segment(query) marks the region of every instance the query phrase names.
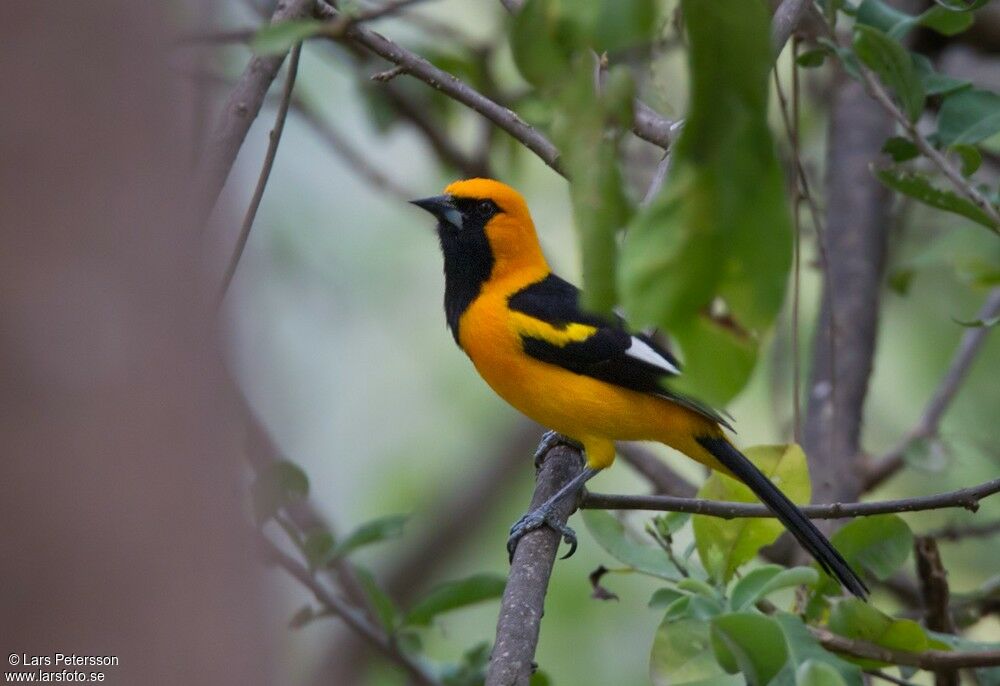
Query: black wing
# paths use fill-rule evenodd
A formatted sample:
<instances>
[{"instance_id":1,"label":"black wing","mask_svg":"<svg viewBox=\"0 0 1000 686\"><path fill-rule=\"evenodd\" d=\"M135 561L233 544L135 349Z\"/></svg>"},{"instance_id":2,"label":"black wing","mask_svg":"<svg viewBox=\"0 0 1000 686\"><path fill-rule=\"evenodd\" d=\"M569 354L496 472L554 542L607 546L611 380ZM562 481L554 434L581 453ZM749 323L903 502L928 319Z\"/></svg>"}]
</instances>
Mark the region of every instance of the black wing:
<instances>
[{"instance_id":1,"label":"black wing","mask_svg":"<svg viewBox=\"0 0 1000 686\"><path fill-rule=\"evenodd\" d=\"M647 335L629 333L621 317L603 316L582 310L579 305L579 289L552 273L544 279L528 286L511 296L508 302L510 309L544 323L549 327L534 327L521 334L525 352L535 358L571 371L636 391L658 395L689 408L726 427L732 428L719 413L699 401L673 392L664 385L664 379L680 374L680 364L672 354ZM575 332L569 341L563 333L581 331L581 325L589 328L583 336Z\"/></svg>"}]
</instances>

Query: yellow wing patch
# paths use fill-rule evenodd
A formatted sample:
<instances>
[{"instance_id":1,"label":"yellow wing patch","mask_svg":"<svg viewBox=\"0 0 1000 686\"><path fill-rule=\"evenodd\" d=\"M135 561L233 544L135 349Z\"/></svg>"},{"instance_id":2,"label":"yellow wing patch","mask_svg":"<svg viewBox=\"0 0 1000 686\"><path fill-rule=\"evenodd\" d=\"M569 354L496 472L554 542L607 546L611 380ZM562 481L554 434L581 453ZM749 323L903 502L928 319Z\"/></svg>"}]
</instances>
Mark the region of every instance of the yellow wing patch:
<instances>
[{"instance_id":1,"label":"yellow wing patch","mask_svg":"<svg viewBox=\"0 0 1000 686\"><path fill-rule=\"evenodd\" d=\"M569 343L586 341L599 330L593 326L576 323L570 323L564 327L559 328L547 322L513 310L510 314L515 331L520 335L540 339L559 347L564 347Z\"/></svg>"}]
</instances>

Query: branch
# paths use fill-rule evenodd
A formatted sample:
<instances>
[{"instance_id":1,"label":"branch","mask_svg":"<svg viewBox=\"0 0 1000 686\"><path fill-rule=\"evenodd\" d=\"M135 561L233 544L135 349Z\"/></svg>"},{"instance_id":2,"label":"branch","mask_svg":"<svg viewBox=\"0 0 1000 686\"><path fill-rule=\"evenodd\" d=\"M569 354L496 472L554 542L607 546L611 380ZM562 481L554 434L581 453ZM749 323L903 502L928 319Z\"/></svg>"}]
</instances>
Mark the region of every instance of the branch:
<instances>
[{"instance_id":1,"label":"branch","mask_svg":"<svg viewBox=\"0 0 1000 686\"><path fill-rule=\"evenodd\" d=\"M811 5L811 0L783 0L774 13L772 19L771 33L774 56L778 56Z\"/></svg>"},{"instance_id":2,"label":"branch","mask_svg":"<svg viewBox=\"0 0 1000 686\"><path fill-rule=\"evenodd\" d=\"M827 650L860 658L875 660L896 665L909 666L927 670L973 667L988 667L1000 665L1000 650L968 651L951 651L931 650L920 652L911 652L886 648L875 644L840 636L824 629L809 627L810 632Z\"/></svg>"},{"instance_id":3,"label":"branch","mask_svg":"<svg viewBox=\"0 0 1000 686\"><path fill-rule=\"evenodd\" d=\"M220 301L225 297L245 248L273 166L290 105L297 75L299 59L301 54L301 42L292 48L286 80L273 127L269 135L269 142L258 180L242 223L237 242L223 277L219 297Z\"/></svg>"},{"instance_id":4,"label":"branch","mask_svg":"<svg viewBox=\"0 0 1000 686\"><path fill-rule=\"evenodd\" d=\"M279 549L273 542L261 535L260 542L266 556L284 569L310 591L325 610L339 617L349 626L383 654L388 659L399 666L417 683L426 686L440 686L440 682L424 667L402 651L389 636L371 622L358 610L326 589L309 571L305 566Z\"/></svg>"},{"instance_id":5,"label":"branch","mask_svg":"<svg viewBox=\"0 0 1000 686\"><path fill-rule=\"evenodd\" d=\"M896 473L905 463L904 457L914 444L921 440L934 437L938 433L940 421L956 395L977 354L991 331L990 327L970 328L964 333L949 367L915 427L892 449L866 469L865 490L871 490ZM977 317L986 320L1000 315L1000 286L991 291Z\"/></svg>"},{"instance_id":6,"label":"branch","mask_svg":"<svg viewBox=\"0 0 1000 686\"><path fill-rule=\"evenodd\" d=\"M1000 534L1000 520L979 524L951 524L930 533L926 535L938 540L957 541L969 538L983 538L995 535Z\"/></svg>"},{"instance_id":7,"label":"branch","mask_svg":"<svg viewBox=\"0 0 1000 686\"><path fill-rule=\"evenodd\" d=\"M251 125L258 115L269 88L278 73L287 53L278 55L254 56L247 65L225 104L218 123L206 141L204 153L197 174L197 205L198 219L203 222L213 208ZM288 0L279 3L271 19L271 24L307 16L313 7L314 0Z\"/></svg>"},{"instance_id":8,"label":"branch","mask_svg":"<svg viewBox=\"0 0 1000 686\"><path fill-rule=\"evenodd\" d=\"M834 519L890 513L908 512L960 507L973 511L977 510L981 499L1000 492L1000 478L979 485L940 494L893 500L858 503L838 503L819 505L807 505L799 507L805 515L814 519ZM581 509L640 510L685 512L729 519L740 517L775 517L772 511L762 504L710 500L665 496L619 495L587 493L580 504Z\"/></svg>"},{"instance_id":9,"label":"branch","mask_svg":"<svg viewBox=\"0 0 1000 686\"><path fill-rule=\"evenodd\" d=\"M517 545L501 604L495 641L484 686L528 686L533 670L533 659L537 644L547 588L561 536L551 528L545 527L527 534ZM583 462L579 451L564 445L557 445L544 456L536 478L536 486L530 507L534 509L583 470ZM567 499L559 504L558 517L563 524L576 508L576 503Z\"/></svg>"},{"instance_id":10,"label":"branch","mask_svg":"<svg viewBox=\"0 0 1000 686\"><path fill-rule=\"evenodd\" d=\"M937 545L933 538L922 536L914 540L914 552L924 609L924 623L928 629L951 634L955 633L955 625L950 612L950 591L947 579L947 572L943 565ZM957 671L950 669L940 669L935 672L935 686L959 686L959 677Z\"/></svg>"}]
</instances>

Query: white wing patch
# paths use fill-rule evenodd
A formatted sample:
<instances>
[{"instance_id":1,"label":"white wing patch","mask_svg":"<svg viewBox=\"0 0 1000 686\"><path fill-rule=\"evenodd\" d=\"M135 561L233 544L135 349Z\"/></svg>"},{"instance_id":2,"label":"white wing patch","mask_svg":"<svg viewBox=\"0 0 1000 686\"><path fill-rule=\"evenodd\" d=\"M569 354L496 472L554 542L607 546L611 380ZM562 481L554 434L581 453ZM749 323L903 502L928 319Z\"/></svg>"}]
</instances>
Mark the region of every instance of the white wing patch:
<instances>
[{"instance_id":1,"label":"white wing patch","mask_svg":"<svg viewBox=\"0 0 1000 686\"><path fill-rule=\"evenodd\" d=\"M659 368L669 373L677 375L681 373L679 369L667 359L646 343L637 337L632 336L630 347L624 352L628 356Z\"/></svg>"}]
</instances>

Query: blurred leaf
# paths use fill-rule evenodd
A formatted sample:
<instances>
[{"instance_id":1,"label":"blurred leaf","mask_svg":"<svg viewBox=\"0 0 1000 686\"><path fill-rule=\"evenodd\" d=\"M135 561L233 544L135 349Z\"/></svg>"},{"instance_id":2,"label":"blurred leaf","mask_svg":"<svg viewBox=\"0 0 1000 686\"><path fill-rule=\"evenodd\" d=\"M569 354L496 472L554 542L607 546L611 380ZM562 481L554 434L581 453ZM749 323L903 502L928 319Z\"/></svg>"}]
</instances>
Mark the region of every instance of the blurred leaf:
<instances>
[{"instance_id":1,"label":"blurred leaf","mask_svg":"<svg viewBox=\"0 0 1000 686\"><path fill-rule=\"evenodd\" d=\"M881 0L863 0L857 9L857 23L875 27L895 39L900 39L913 28L917 26L924 26L946 36L954 35L968 28L973 22L972 13L957 11L940 6L931 7L919 15L914 16L893 7Z\"/></svg>"},{"instance_id":2,"label":"blurred leaf","mask_svg":"<svg viewBox=\"0 0 1000 686\"><path fill-rule=\"evenodd\" d=\"M480 686L484 683L486 671L489 662L491 647L488 642L480 642L465 652L458 664L445 666L440 675L440 680L444 686Z\"/></svg>"},{"instance_id":3,"label":"blurred leaf","mask_svg":"<svg viewBox=\"0 0 1000 686\"><path fill-rule=\"evenodd\" d=\"M669 580L678 580L682 576L661 548L634 542L627 537L624 527L614 516L603 510L583 510L582 517L588 530L600 546L619 561L638 571Z\"/></svg>"},{"instance_id":4,"label":"blurred leaf","mask_svg":"<svg viewBox=\"0 0 1000 686\"><path fill-rule=\"evenodd\" d=\"M729 673L741 672L750 686L764 686L780 671L787 658L787 648L779 625L771 618L758 613L747 612L724 615L714 618L711 623L711 634L712 644L719 664Z\"/></svg>"},{"instance_id":5,"label":"blurred leaf","mask_svg":"<svg viewBox=\"0 0 1000 686\"><path fill-rule=\"evenodd\" d=\"M552 681L548 674L542 670L536 670L532 675L529 682L529 686L551 686Z\"/></svg>"},{"instance_id":6,"label":"blurred leaf","mask_svg":"<svg viewBox=\"0 0 1000 686\"><path fill-rule=\"evenodd\" d=\"M927 472L934 473L940 473L946 468L950 461L949 456L941 441L937 439L929 439L925 437L916 440L911 443L903 454L907 466Z\"/></svg>"},{"instance_id":7,"label":"blurred leaf","mask_svg":"<svg viewBox=\"0 0 1000 686\"><path fill-rule=\"evenodd\" d=\"M996 134L1000 129L1000 95L984 90L968 89L947 97L942 104L938 116L937 140L944 146L952 146L960 144L974 144Z\"/></svg>"},{"instance_id":8,"label":"blurred leaf","mask_svg":"<svg viewBox=\"0 0 1000 686\"><path fill-rule=\"evenodd\" d=\"M262 524L274 516L284 506L307 497L309 490L309 481L304 471L291 461L283 460L271 463L257 472L256 478L251 487L251 496L255 518L258 524Z\"/></svg>"},{"instance_id":9,"label":"blurred leaf","mask_svg":"<svg viewBox=\"0 0 1000 686\"><path fill-rule=\"evenodd\" d=\"M937 5L950 10L964 12L976 10L988 4L992 0L971 0L967 1L961 0L934 0Z\"/></svg>"},{"instance_id":10,"label":"blurred leaf","mask_svg":"<svg viewBox=\"0 0 1000 686\"><path fill-rule=\"evenodd\" d=\"M835 603L830 616L828 626L830 630L842 636L869 642L891 649L912 652L921 652L928 649L930 640L924 629L914 621L905 619L895 619L884 614L875 608L856 598L848 598ZM851 659L864 668L874 668L886 666L883 662L861 659Z\"/></svg>"},{"instance_id":11,"label":"blurred leaf","mask_svg":"<svg viewBox=\"0 0 1000 686\"><path fill-rule=\"evenodd\" d=\"M572 1L568 0L527 0L513 20L510 33L510 44L516 66L525 79L536 86L546 86L563 78L569 67L574 49L580 45L584 31L579 24L578 15L571 10Z\"/></svg>"},{"instance_id":12,"label":"blurred leaf","mask_svg":"<svg viewBox=\"0 0 1000 686\"><path fill-rule=\"evenodd\" d=\"M319 528L311 531L306 535L303 542L302 549L310 568L314 570L323 567L334 558L334 546L335 544L333 535L326 529Z\"/></svg>"},{"instance_id":13,"label":"blurred leaf","mask_svg":"<svg viewBox=\"0 0 1000 686\"><path fill-rule=\"evenodd\" d=\"M796 59L796 64L801 67L808 68L813 68L821 66L824 62L826 57L829 53L829 50L824 48L816 48L818 49L809 50L799 55Z\"/></svg>"},{"instance_id":14,"label":"blurred leaf","mask_svg":"<svg viewBox=\"0 0 1000 686\"><path fill-rule=\"evenodd\" d=\"M891 156L894 161L898 163L910 160L919 156L919 150L913 142L906 138L895 136L886 140L882 147L881 151Z\"/></svg>"},{"instance_id":15,"label":"blurred leaf","mask_svg":"<svg viewBox=\"0 0 1000 686\"><path fill-rule=\"evenodd\" d=\"M773 616L783 632L789 655L789 665L797 680L800 667L808 662L817 662L827 665L836 670L846 686L862 686L863 680L861 669L857 666L824 649L810 632L800 617L789 613L779 612Z\"/></svg>"},{"instance_id":16,"label":"blurred leaf","mask_svg":"<svg viewBox=\"0 0 1000 686\"><path fill-rule=\"evenodd\" d=\"M686 524L690 521L690 513L672 512L654 516L651 523L657 533L665 539L672 537L675 534Z\"/></svg>"},{"instance_id":17,"label":"blurred leaf","mask_svg":"<svg viewBox=\"0 0 1000 686\"><path fill-rule=\"evenodd\" d=\"M334 557L344 557L359 548L388 539L399 537L402 533L409 516L404 514L398 514L379 518L365 523L353 531L336 545L332 553Z\"/></svg>"},{"instance_id":18,"label":"blurred leaf","mask_svg":"<svg viewBox=\"0 0 1000 686\"><path fill-rule=\"evenodd\" d=\"M706 314L701 314L688 322L675 326L670 333L681 348L684 364L683 374L669 381L670 389L689 394L717 407L723 407L743 389L751 376L758 357L759 341L742 331L710 317Z\"/></svg>"},{"instance_id":19,"label":"blurred leaf","mask_svg":"<svg viewBox=\"0 0 1000 686\"><path fill-rule=\"evenodd\" d=\"M969 285L979 288L1000 284L1000 244L995 237L980 231L950 231L939 236L924 247L906 263L905 267L911 271L931 268L946 267L953 270L958 278Z\"/></svg>"},{"instance_id":20,"label":"blurred leaf","mask_svg":"<svg viewBox=\"0 0 1000 686\"><path fill-rule=\"evenodd\" d=\"M722 298L736 327L721 333L741 340L747 331L751 337L748 368L754 365L757 334L771 325L783 301L791 257L791 234L783 178L767 123L768 77L771 65L767 11L762 2L738 0L703 2L685 0L682 4L690 45L691 102L685 125L674 148L671 171L661 191L631 222L622 249L618 273L622 302L633 324L656 326L679 337L687 334L685 377L710 378L707 369L695 364L698 346L689 342L700 333L697 321L717 296ZM732 396L732 389L721 389L717 396ZM730 376L715 372L716 379Z\"/></svg>"},{"instance_id":21,"label":"blurred leaf","mask_svg":"<svg viewBox=\"0 0 1000 686\"><path fill-rule=\"evenodd\" d=\"M656 590L651 597L647 606L652 609L665 608L677 600L685 596L685 594L675 588L665 587Z\"/></svg>"},{"instance_id":22,"label":"blurred leaf","mask_svg":"<svg viewBox=\"0 0 1000 686\"><path fill-rule=\"evenodd\" d=\"M326 28L327 22L315 19L292 19L263 26L254 36L251 46L254 53L260 55L277 55L287 53L294 45L320 33Z\"/></svg>"},{"instance_id":23,"label":"blurred leaf","mask_svg":"<svg viewBox=\"0 0 1000 686\"><path fill-rule=\"evenodd\" d=\"M355 565L355 572L367 597L370 601L383 628L391 636L395 631L399 614L398 610L394 602L378 584L373 575L368 569Z\"/></svg>"},{"instance_id":24,"label":"blurred leaf","mask_svg":"<svg viewBox=\"0 0 1000 686\"><path fill-rule=\"evenodd\" d=\"M835 533L830 540L847 562L856 568L862 568L881 580L886 579L906 561L913 546L913 534L903 519L894 513L854 519Z\"/></svg>"},{"instance_id":25,"label":"blurred leaf","mask_svg":"<svg viewBox=\"0 0 1000 686\"><path fill-rule=\"evenodd\" d=\"M933 186L925 176L901 171L897 169L874 170L875 176L885 185L892 189L916 199L927 205L967 218L996 232L999 228L988 215L976 205L952 192L943 190Z\"/></svg>"},{"instance_id":26,"label":"blurred leaf","mask_svg":"<svg viewBox=\"0 0 1000 686\"><path fill-rule=\"evenodd\" d=\"M846 686L846 683L837 670L831 666L825 663L810 659L805 662L796 670L795 679L796 686Z\"/></svg>"},{"instance_id":27,"label":"blurred leaf","mask_svg":"<svg viewBox=\"0 0 1000 686\"><path fill-rule=\"evenodd\" d=\"M982 156L978 149L974 146L965 144L952 145L952 151L959 155L961 162L961 173L967 177L972 175L978 170L982 163Z\"/></svg>"},{"instance_id":28,"label":"blurred leaf","mask_svg":"<svg viewBox=\"0 0 1000 686\"><path fill-rule=\"evenodd\" d=\"M501 597L507 580L503 577L493 574L479 574L462 579L443 583L430 590L405 616L404 622L409 625L426 625L436 616L442 613L483 601Z\"/></svg>"},{"instance_id":29,"label":"blurred leaf","mask_svg":"<svg viewBox=\"0 0 1000 686\"><path fill-rule=\"evenodd\" d=\"M1000 317L993 317L985 319L979 319L968 321L964 321L956 319L953 319L956 323L964 327L973 328L991 328L1000 323Z\"/></svg>"},{"instance_id":30,"label":"blurred leaf","mask_svg":"<svg viewBox=\"0 0 1000 686\"><path fill-rule=\"evenodd\" d=\"M735 611L750 609L756 602L779 590L817 582L818 574L814 568L800 566L787 569L779 565L764 565L747 573L734 584L730 596L730 606Z\"/></svg>"},{"instance_id":31,"label":"blurred leaf","mask_svg":"<svg viewBox=\"0 0 1000 686\"><path fill-rule=\"evenodd\" d=\"M938 73L935 69L930 59L917 53L911 53L911 57L927 96L946 96L964 89L971 88L971 82Z\"/></svg>"},{"instance_id":32,"label":"blurred leaf","mask_svg":"<svg viewBox=\"0 0 1000 686\"><path fill-rule=\"evenodd\" d=\"M710 637L710 624L703 619L685 618L678 620L664 619L655 635L650 657L650 680L654 686L737 686L745 682L738 676L725 674L715 658Z\"/></svg>"},{"instance_id":33,"label":"blurred leaf","mask_svg":"<svg viewBox=\"0 0 1000 686\"><path fill-rule=\"evenodd\" d=\"M740 518L732 520L696 515L692 518L695 537L702 562L713 578L728 581L739 567L754 557L762 546L772 544L785 529L779 521L767 518ZM768 446L755 446L744 451L747 457L795 503L809 502L811 491L805 455L797 444ZM698 493L698 498L743 502L758 502L749 487L732 478L714 471Z\"/></svg>"},{"instance_id":34,"label":"blurred leaf","mask_svg":"<svg viewBox=\"0 0 1000 686\"><path fill-rule=\"evenodd\" d=\"M866 25L856 25L853 47L859 59L875 72L883 83L893 92L911 121L916 121L922 111L925 97L924 89L909 53L902 45L877 29Z\"/></svg>"},{"instance_id":35,"label":"blurred leaf","mask_svg":"<svg viewBox=\"0 0 1000 686\"><path fill-rule=\"evenodd\" d=\"M650 42L653 38L658 25L658 3L654 0L602 0L594 29L594 48L599 51L614 51Z\"/></svg>"}]
</instances>

